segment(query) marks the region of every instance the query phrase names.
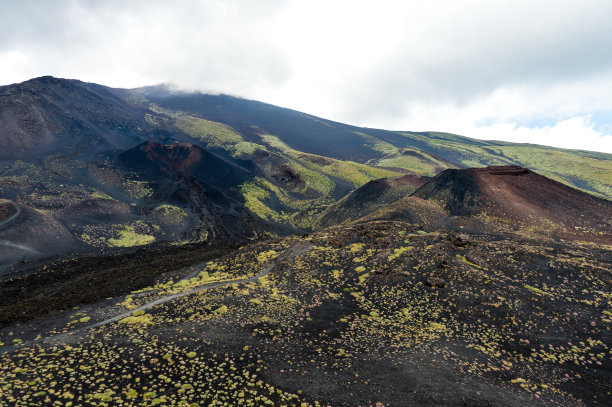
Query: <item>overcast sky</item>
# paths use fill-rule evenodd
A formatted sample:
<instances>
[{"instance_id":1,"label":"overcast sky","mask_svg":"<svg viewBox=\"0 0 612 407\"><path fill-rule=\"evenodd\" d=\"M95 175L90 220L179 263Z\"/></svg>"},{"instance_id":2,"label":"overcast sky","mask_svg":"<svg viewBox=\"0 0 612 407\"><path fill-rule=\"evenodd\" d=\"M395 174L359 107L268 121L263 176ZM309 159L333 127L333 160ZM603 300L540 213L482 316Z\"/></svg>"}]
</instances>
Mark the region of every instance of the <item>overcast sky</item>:
<instances>
[{"instance_id":1,"label":"overcast sky","mask_svg":"<svg viewBox=\"0 0 612 407\"><path fill-rule=\"evenodd\" d=\"M395 130L430 130L445 131L476 137L612 152L612 1L517 0L321 1L231 1L159 1L155 0L59 1L0 0L0 84L8 84L43 75L80 79L116 87L136 87L166 82L181 88L224 93L259 100L351 124Z\"/></svg>"}]
</instances>

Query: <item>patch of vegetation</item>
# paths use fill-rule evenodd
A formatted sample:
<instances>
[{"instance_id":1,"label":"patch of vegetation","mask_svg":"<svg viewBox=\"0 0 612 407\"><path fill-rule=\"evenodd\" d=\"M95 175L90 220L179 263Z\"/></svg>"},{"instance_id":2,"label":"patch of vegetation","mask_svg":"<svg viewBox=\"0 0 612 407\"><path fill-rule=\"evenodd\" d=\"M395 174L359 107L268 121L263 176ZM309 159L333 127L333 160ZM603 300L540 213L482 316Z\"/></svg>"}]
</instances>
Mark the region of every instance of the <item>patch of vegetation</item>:
<instances>
[{"instance_id":1,"label":"patch of vegetation","mask_svg":"<svg viewBox=\"0 0 612 407\"><path fill-rule=\"evenodd\" d=\"M140 325L148 325L153 323L152 315L148 314L141 314L139 315L135 315L127 317L122 319L118 322L119 324Z\"/></svg>"},{"instance_id":2,"label":"patch of vegetation","mask_svg":"<svg viewBox=\"0 0 612 407\"><path fill-rule=\"evenodd\" d=\"M91 194L92 199L93 198L102 199L112 200L114 199L107 194L103 192L100 191L96 191Z\"/></svg>"},{"instance_id":3,"label":"patch of vegetation","mask_svg":"<svg viewBox=\"0 0 612 407\"><path fill-rule=\"evenodd\" d=\"M187 213L181 208L177 206L168 204L163 204L158 206L154 209L154 213L158 216L161 222L176 225L183 225L187 218Z\"/></svg>"},{"instance_id":4,"label":"patch of vegetation","mask_svg":"<svg viewBox=\"0 0 612 407\"><path fill-rule=\"evenodd\" d=\"M149 234L141 233L137 230L141 227L142 223L134 223L136 224L127 225L122 229L117 232L117 236L113 238L109 238L107 241L110 246L121 247L131 247L145 245L149 244L155 241L155 237Z\"/></svg>"},{"instance_id":5,"label":"patch of vegetation","mask_svg":"<svg viewBox=\"0 0 612 407\"><path fill-rule=\"evenodd\" d=\"M185 212L182 208L173 205L167 204L163 204L156 207L155 210L165 216L176 216L185 217L187 216Z\"/></svg>"},{"instance_id":6,"label":"patch of vegetation","mask_svg":"<svg viewBox=\"0 0 612 407\"><path fill-rule=\"evenodd\" d=\"M147 198L152 196L154 191L148 184L149 183L141 181L135 180L129 180L123 183L123 187L126 194L132 198L137 200Z\"/></svg>"},{"instance_id":7,"label":"patch of vegetation","mask_svg":"<svg viewBox=\"0 0 612 407\"><path fill-rule=\"evenodd\" d=\"M449 168L449 165L427 157L424 153L420 153L417 155L412 155L394 154L377 161L378 165L386 167L394 167L406 169L414 173L431 177L434 176L443 169Z\"/></svg>"},{"instance_id":8,"label":"patch of vegetation","mask_svg":"<svg viewBox=\"0 0 612 407\"><path fill-rule=\"evenodd\" d=\"M324 175L339 178L351 183L356 187L360 186L373 179L399 175L396 172L350 161L345 161L328 158L305 153L292 149L276 136L267 134L261 136L264 142L273 148L277 149L295 159L299 161L300 165L306 168ZM334 185L333 181L327 180L328 188ZM324 179L320 178L315 184L320 183ZM314 177L311 173L309 177Z\"/></svg>"},{"instance_id":9,"label":"patch of vegetation","mask_svg":"<svg viewBox=\"0 0 612 407\"><path fill-rule=\"evenodd\" d=\"M177 116L176 123L179 128L192 137L199 139L206 143L210 147L215 147L227 149L231 149L233 145L244 141L242 137L232 128L224 124L192 116L182 114Z\"/></svg>"},{"instance_id":10,"label":"patch of vegetation","mask_svg":"<svg viewBox=\"0 0 612 407\"><path fill-rule=\"evenodd\" d=\"M372 150L380 152L387 155L396 153L398 150L398 148L389 143L380 141L372 145L368 145Z\"/></svg>"},{"instance_id":11,"label":"patch of vegetation","mask_svg":"<svg viewBox=\"0 0 612 407\"><path fill-rule=\"evenodd\" d=\"M234 157L242 158L251 156L259 150L265 150L263 147L255 143L251 142L244 141L240 141L233 145L231 148L232 153Z\"/></svg>"},{"instance_id":12,"label":"patch of vegetation","mask_svg":"<svg viewBox=\"0 0 612 407\"><path fill-rule=\"evenodd\" d=\"M388 256L388 261L392 261L398 258L404 253L413 249L413 247L411 246L405 246L407 247L402 247L394 249L392 254Z\"/></svg>"},{"instance_id":13,"label":"patch of vegetation","mask_svg":"<svg viewBox=\"0 0 612 407\"><path fill-rule=\"evenodd\" d=\"M525 287L525 288L532 292L542 296L546 296L550 294L546 292L533 286L527 284L523 286Z\"/></svg>"},{"instance_id":14,"label":"patch of vegetation","mask_svg":"<svg viewBox=\"0 0 612 407\"><path fill-rule=\"evenodd\" d=\"M241 194L245 200L245 207L254 214L265 220L271 220L277 222L281 222L288 219L288 215L283 213L279 213L266 204L272 193L270 192L271 184L266 180L257 176L253 181L241 184L239 188Z\"/></svg>"}]
</instances>

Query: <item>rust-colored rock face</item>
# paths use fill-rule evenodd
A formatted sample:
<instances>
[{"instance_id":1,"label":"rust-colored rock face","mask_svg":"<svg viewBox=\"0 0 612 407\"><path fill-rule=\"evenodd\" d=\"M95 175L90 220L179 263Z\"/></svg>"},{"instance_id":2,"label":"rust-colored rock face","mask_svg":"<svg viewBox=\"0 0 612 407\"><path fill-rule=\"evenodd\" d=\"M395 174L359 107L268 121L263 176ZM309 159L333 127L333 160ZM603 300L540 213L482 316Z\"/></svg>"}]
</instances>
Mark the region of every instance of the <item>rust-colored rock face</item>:
<instances>
[{"instance_id":1,"label":"rust-colored rock face","mask_svg":"<svg viewBox=\"0 0 612 407\"><path fill-rule=\"evenodd\" d=\"M447 170L435 177L416 192L415 196L436 201L442 205L453 215L471 215L484 214L493 219L498 219L510 227L518 227L549 232L560 238L575 239L603 243L612 243L612 202L580 191L519 166L492 166L484 168L475 168L463 170Z\"/></svg>"},{"instance_id":2,"label":"rust-colored rock face","mask_svg":"<svg viewBox=\"0 0 612 407\"><path fill-rule=\"evenodd\" d=\"M151 161L157 160L164 164L174 171L183 172L188 172L195 164L199 162L202 156L201 148L191 144L185 143L176 143L168 145L163 145L152 142L147 142L141 146L142 150L146 153L148 159Z\"/></svg>"}]
</instances>

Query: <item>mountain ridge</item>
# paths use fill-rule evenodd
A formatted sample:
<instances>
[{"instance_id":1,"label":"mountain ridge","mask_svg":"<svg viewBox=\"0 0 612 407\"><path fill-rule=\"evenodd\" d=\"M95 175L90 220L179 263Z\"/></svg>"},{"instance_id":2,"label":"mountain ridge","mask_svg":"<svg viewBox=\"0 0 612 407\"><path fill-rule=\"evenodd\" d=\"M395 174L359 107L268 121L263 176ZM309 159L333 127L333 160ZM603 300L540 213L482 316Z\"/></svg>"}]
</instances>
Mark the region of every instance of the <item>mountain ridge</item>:
<instances>
[{"instance_id":1,"label":"mountain ridge","mask_svg":"<svg viewBox=\"0 0 612 407\"><path fill-rule=\"evenodd\" d=\"M475 140L447 133L421 132L398 132L358 127L255 101L224 95L180 92L158 87L115 89L96 84L48 77L0 87L0 162L0 196L39 213L50 222L58 221L76 242L65 250L112 250L117 245L141 245L153 242L192 242L239 237L242 241L265 233L284 234L311 230L363 217L411 191L409 185L377 203L375 191L366 211L355 207L353 215L333 211L340 206L345 209L351 192L378 179L402 176L419 183L449 169L515 164L529 167L550 178L609 199L612 195L612 155ZM3 250L11 250L10 261L30 258L30 254L5 246ZM413 200L404 202L409 207L420 208L433 216L433 212ZM216 164L195 170L204 155ZM181 180L178 189L168 180L174 177ZM140 151L149 148L145 156L128 156ZM27 241L9 241L27 247ZM0 241L8 233L0 230Z\"/></svg>"}]
</instances>

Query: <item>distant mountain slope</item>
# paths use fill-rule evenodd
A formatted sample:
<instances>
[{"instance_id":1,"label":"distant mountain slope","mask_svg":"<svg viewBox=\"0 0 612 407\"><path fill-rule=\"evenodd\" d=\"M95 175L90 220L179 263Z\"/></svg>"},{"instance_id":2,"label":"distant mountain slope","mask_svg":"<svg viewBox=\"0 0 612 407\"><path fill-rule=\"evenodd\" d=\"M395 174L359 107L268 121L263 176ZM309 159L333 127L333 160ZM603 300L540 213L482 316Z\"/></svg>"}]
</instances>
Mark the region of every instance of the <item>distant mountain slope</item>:
<instances>
[{"instance_id":1,"label":"distant mountain slope","mask_svg":"<svg viewBox=\"0 0 612 407\"><path fill-rule=\"evenodd\" d=\"M101 151L118 148L127 148L144 139L146 123L143 119L142 108L130 104L108 87L74 80L67 80L50 77L41 77L18 84L0 87L0 146L0 159L14 159L20 157L40 158L52 153L73 153L85 150L94 150Z\"/></svg>"},{"instance_id":2,"label":"distant mountain slope","mask_svg":"<svg viewBox=\"0 0 612 407\"><path fill-rule=\"evenodd\" d=\"M320 118L300 112L255 101L238 98L226 95L212 95L196 93L177 93L162 87L152 87L136 91L149 101L165 108L186 113L229 125L248 140L260 143L262 134L271 134L277 136L293 149L307 153L343 160L351 160L361 162L384 156L383 152L374 147L382 141L400 144L406 144L404 136L392 132L373 130L374 135L361 133L364 129ZM383 138L378 140L376 134Z\"/></svg>"},{"instance_id":3,"label":"distant mountain slope","mask_svg":"<svg viewBox=\"0 0 612 407\"><path fill-rule=\"evenodd\" d=\"M142 99L168 110L202 118L228 125L248 141L260 145L272 146L262 135L272 134L287 148L311 154L385 167L404 169L419 174L432 176L446 168L463 168L493 165L520 165L577 188L612 199L612 154L562 149L536 145L478 140L447 133L431 132L400 132L356 127L323 119L299 112L259 102L223 95L213 95L173 92L163 87L152 87L131 91Z\"/></svg>"}]
</instances>

